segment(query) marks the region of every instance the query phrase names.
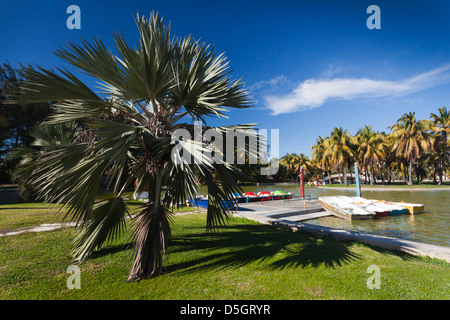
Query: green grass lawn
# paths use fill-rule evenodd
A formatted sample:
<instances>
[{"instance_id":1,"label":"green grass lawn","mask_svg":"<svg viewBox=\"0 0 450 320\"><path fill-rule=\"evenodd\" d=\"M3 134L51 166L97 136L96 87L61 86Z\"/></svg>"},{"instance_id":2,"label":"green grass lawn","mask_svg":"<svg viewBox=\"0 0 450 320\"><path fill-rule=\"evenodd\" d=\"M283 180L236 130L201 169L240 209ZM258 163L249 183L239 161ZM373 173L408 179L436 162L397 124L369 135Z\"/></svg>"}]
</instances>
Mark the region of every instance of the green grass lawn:
<instances>
[{"instance_id":1,"label":"green grass lawn","mask_svg":"<svg viewBox=\"0 0 450 320\"><path fill-rule=\"evenodd\" d=\"M67 210L61 209L61 205L38 203L19 203L17 204L0 205L0 233L18 230L22 228L40 225L46 223L56 223L67 222L69 221L64 219ZM144 202L131 200L127 201L130 215L134 215L144 206ZM198 210L196 207L183 207L176 210L178 212L188 212Z\"/></svg>"},{"instance_id":2,"label":"green grass lawn","mask_svg":"<svg viewBox=\"0 0 450 320\"><path fill-rule=\"evenodd\" d=\"M78 229L72 227L45 232L0 237L0 299L175 299L279 299L284 300L295 299L450 299L450 266L447 262L370 247L356 242L340 241L327 236L321 237L306 233L262 225L246 219L233 217L225 227L213 233L205 233L205 213L175 215L170 249L167 256L164 274L138 283L125 283L132 261L129 238L127 234L96 253L92 258L80 265L81 273L81 289L69 290L65 284L70 275L65 271L72 264L69 254ZM366 283L371 274L367 273L367 268L372 265L379 266L381 273L381 289L368 289ZM10 214L13 209L0 206L0 227L3 222L3 216ZM53 219L55 213L42 210L42 220ZM20 211L16 210L16 218L20 220Z\"/></svg>"}]
</instances>

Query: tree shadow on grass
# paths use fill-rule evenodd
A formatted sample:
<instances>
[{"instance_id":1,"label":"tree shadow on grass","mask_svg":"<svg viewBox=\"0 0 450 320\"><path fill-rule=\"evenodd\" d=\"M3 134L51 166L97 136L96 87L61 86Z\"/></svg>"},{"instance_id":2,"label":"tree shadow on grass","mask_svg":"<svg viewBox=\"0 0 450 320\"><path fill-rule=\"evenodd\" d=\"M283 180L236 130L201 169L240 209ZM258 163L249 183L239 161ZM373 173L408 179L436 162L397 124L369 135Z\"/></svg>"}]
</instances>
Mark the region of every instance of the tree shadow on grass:
<instances>
[{"instance_id":1,"label":"tree shadow on grass","mask_svg":"<svg viewBox=\"0 0 450 320\"><path fill-rule=\"evenodd\" d=\"M323 266L327 268L336 268L363 259L360 255L350 249L357 241L338 240L330 236L320 236L301 231L296 232L286 229L261 225L227 225L214 232L205 233L205 228L197 227L186 227L182 235L173 235L167 254L169 259L164 273L177 273L184 274L196 271L219 269L236 269L252 263L260 264L271 270L276 270L311 267L316 268ZM92 258L97 258L124 251L130 251L133 247L133 241L127 243L109 246L93 253ZM378 253L397 256L405 260L413 260L415 257L403 252L366 245ZM171 262L171 254L186 254L181 262Z\"/></svg>"},{"instance_id":2,"label":"tree shadow on grass","mask_svg":"<svg viewBox=\"0 0 450 320\"><path fill-rule=\"evenodd\" d=\"M193 259L178 263L171 264L166 268L166 272L188 272L216 268L221 269L238 268L254 262L266 264L271 269L295 268L299 267L304 268L308 266L316 268L322 265L326 267L333 268L347 264L353 261L360 259L359 255L350 251L353 241L340 241L328 236L317 236L304 232L294 232L286 229L269 227L264 225L235 225L233 226L225 226L219 231L211 233L201 233L197 232L181 236L176 236L172 238L169 254L179 252L192 253Z\"/></svg>"},{"instance_id":3,"label":"tree shadow on grass","mask_svg":"<svg viewBox=\"0 0 450 320\"><path fill-rule=\"evenodd\" d=\"M119 252L131 250L133 248L134 244L133 242L127 242L129 243L114 245L110 245L99 250L93 252L90 258L98 258L109 255L110 254L114 254Z\"/></svg>"},{"instance_id":4,"label":"tree shadow on grass","mask_svg":"<svg viewBox=\"0 0 450 320\"><path fill-rule=\"evenodd\" d=\"M389 255L398 257L405 261L411 261L420 259L418 257L402 251L392 250L393 249L388 249L381 247L374 246L369 244L364 244L368 247L374 251L384 255Z\"/></svg>"}]
</instances>

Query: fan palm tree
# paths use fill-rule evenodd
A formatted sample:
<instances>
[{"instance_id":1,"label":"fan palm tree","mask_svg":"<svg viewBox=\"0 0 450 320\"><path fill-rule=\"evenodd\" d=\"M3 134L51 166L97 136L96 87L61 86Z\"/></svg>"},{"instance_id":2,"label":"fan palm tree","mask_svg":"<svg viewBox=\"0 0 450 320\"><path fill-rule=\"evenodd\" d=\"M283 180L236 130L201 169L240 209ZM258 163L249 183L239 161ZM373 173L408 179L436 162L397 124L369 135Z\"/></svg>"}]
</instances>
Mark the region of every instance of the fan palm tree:
<instances>
[{"instance_id":1,"label":"fan palm tree","mask_svg":"<svg viewBox=\"0 0 450 320\"><path fill-rule=\"evenodd\" d=\"M414 112L404 113L404 115L398 119L397 123L390 127L392 131L392 135L394 139L394 142L392 147L395 151L398 157L405 159L409 163L408 174L408 185L412 185L412 166L414 161L424 152L431 148L430 138L428 133L430 125L429 120L421 120L417 121Z\"/></svg>"},{"instance_id":2,"label":"fan palm tree","mask_svg":"<svg viewBox=\"0 0 450 320\"><path fill-rule=\"evenodd\" d=\"M352 151L352 147L354 143L354 138L350 135L348 131L341 128L334 128L329 137L325 143L325 157L329 157L332 166L334 170L338 170L339 167L342 170L344 179L344 184L348 186L346 170L349 165L354 157L354 152Z\"/></svg>"},{"instance_id":3,"label":"fan palm tree","mask_svg":"<svg viewBox=\"0 0 450 320\"><path fill-rule=\"evenodd\" d=\"M171 37L170 28L157 13L152 12L149 20L138 14L135 20L141 37L132 48L119 32L114 35L116 54L108 50L100 39L94 37L91 43L83 40L81 44L71 43L55 52L58 56L78 70L96 79L101 85L102 92L98 95L67 69L58 69L62 75L42 68L35 72L15 98L22 102L57 101L54 115L39 127L42 132L49 131L51 126L68 124L76 129L71 139L49 147L41 143L40 148L25 155L15 177L22 190L27 186L32 188L37 197L49 202L63 203L68 209L67 215L82 228L73 252L76 262L82 262L95 250L99 249L123 230L128 209L122 195L126 189L133 188L135 193L148 192L148 201L144 208L134 219L132 237L134 244L134 259L128 281L141 280L161 273L165 254L170 238L172 208L184 204L186 200L197 196L198 185L194 170L198 171L208 183L209 204L206 221L207 230L214 230L229 218L223 202L231 200L230 193L241 192L236 182L238 173L231 164L212 162L202 155L206 145L191 138L173 136L177 129L183 129L192 134L192 123L196 120L205 122L208 116L222 117L227 108L249 108L249 97L240 80L232 80L227 59L223 54L217 55L213 47L194 41L191 36L180 39ZM97 198L100 183L107 173L111 192L103 198ZM232 129L249 127L243 126L216 128L221 132ZM215 183L215 179L221 180L221 188Z\"/></svg>"},{"instance_id":4,"label":"fan palm tree","mask_svg":"<svg viewBox=\"0 0 450 320\"><path fill-rule=\"evenodd\" d=\"M437 140L440 142L438 147L441 154L439 169L439 184L442 184L442 179L443 173L446 169L448 165L449 160L449 156L447 150L448 135L450 132L450 113L444 105L443 107L439 109L437 114L433 113L429 114L434 124L433 129L436 133L441 135L441 138Z\"/></svg>"}]
</instances>

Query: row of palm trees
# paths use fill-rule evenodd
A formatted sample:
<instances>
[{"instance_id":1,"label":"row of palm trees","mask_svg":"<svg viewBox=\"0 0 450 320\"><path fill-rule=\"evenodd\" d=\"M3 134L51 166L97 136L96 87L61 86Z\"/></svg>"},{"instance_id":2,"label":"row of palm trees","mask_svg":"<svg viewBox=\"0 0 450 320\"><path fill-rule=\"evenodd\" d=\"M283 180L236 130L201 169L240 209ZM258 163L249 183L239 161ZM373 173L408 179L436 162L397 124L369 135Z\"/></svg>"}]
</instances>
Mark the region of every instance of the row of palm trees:
<instances>
[{"instance_id":1,"label":"row of palm trees","mask_svg":"<svg viewBox=\"0 0 450 320\"><path fill-rule=\"evenodd\" d=\"M324 138L319 136L311 148L312 152L311 160L303 154L287 154L280 159L280 163L289 171L293 180L297 175L301 166L309 178L319 177L324 173L328 176L334 173L338 173L340 182L342 174L344 184L348 185L348 172L352 170L353 165L356 161L364 175L364 182L372 184L377 182L377 177L384 183L403 178L405 183L412 186L414 170L418 181L432 176L434 183L441 184L449 167L449 149L450 115L449 111L445 106L430 114L430 119L417 120L414 112L406 113L399 118L395 124L389 127L390 133L376 131L370 126L363 126L354 136L341 127L333 129L329 136Z\"/></svg>"}]
</instances>

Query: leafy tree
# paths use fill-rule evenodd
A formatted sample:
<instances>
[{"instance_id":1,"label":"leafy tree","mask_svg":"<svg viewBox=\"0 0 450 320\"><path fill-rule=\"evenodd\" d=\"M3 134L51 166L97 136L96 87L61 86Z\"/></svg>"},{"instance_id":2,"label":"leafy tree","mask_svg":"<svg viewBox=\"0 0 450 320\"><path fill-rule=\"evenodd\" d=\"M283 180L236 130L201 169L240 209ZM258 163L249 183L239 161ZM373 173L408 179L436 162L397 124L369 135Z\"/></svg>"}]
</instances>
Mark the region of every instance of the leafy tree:
<instances>
[{"instance_id":1,"label":"leafy tree","mask_svg":"<svg viewBox=\"0 0 450 320\"><path fill-rule=\"evenodd\" d=\"M449 164L449 155L447 149L448 139L448 135L450 132L450 113L445 106L439 109L437 114L431 112L430 116L433 122L433 130L441 137L437 139L436 148L440 154L439 173L439 184L443 183L442 182L442 176Z\"/></svg>"},{"instance_id":2,"label":"leafy tree","mask_svg":"<svg viewBox=\"0 0 450 320\"><path fill-rule=\"evenodd\" d=\"M420 157L421 154L431 148L430 138L428 130L429 126L429 120L421 120L417 121L414 112L404 113L404 115L398 119L397 123L390 127L392 131L392 135L395 140L392 147L396 152L397 156L404 159L409 162L408 175L408 185L412 185L412 170L413 162Z\"/></svg>"},{"instance_id":3,"label":"leafy tree","mask_svg":"<svg viewBox=\"0 0 450 320\"><path fill-rule=\"evenodd\" d=\"M21 146L30 147L33 139L29 133L36 124L43 121L51 112L50 104L47 102L42 102L30 104L12 104L7 101L15 94L18 89L29 77L33 71L33 67L29 65L21 65L17 68L13 68L10 63L5 62L0 67L0 176L0 180L4 181L9 179L9 175L16 165L17 161L7 159L7 155L14 148Z\"/></svg>"},{"instance_id":4,"label":"leafy tree","mask_svg":"<svg viewBox=\"0 0 450 320\"><path fill-rule=\"evenodd\" d=\"M358 149L357 151L360 155L361 160L362 158L362 163L366 168L370 168L370 184L373 185L374 175L374 166L380 163L385 156L384 141L383 137L380 133L373 130L371 126L365 126L364 128L359 130L357 133L356 139L358 144Z\"/></svg>"},{"instance_id":5,"label":"leafy tree","mask_svg":"<svg viewBox=\"0 0 450 320\"><path fill-rule=\"evenodd\" d=\"M297 154L295 153L289 154L291 153L287 153L287 154L280 158L280 162L289 172L293 183L295 181L295 177L299 174L299 166L300 160Z\"/></svg>"},{"instance_id":6,"label":"leafy tree","mask_svg":"<svg viewBox=\"0 0 450 320\"><path fill-rule=\"evenodd\" d=\"M328 171L329 170L331 166L330 167L329 157L327 157L325 151L326 145L326 141L328 137L324 138L320 136L316 139L316 143L312 146L311 145L310 150L313 150L312 157L312 161L318 169L322 170L324 172L329 176ZM331 184L331 179L330 177L329 183Z\"/></svg>"},{"instance_id":7,"label":"leafy tree","mask_svg":"<svg viewBox=\"0 0 450 320\"><path fill-rule=\"evenodd\" d=\"M334 170L341 169L343 173L344 180L344 184L348 185L346 170L354 157L353 146L354 142L354 138L350 135L348 131L341 128L334 128L329 137L325 142L325 147L324 156L329 158L332 166Z\"/></svg>"}]
</instances>

